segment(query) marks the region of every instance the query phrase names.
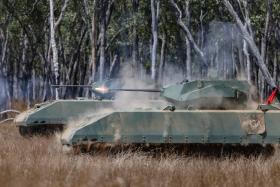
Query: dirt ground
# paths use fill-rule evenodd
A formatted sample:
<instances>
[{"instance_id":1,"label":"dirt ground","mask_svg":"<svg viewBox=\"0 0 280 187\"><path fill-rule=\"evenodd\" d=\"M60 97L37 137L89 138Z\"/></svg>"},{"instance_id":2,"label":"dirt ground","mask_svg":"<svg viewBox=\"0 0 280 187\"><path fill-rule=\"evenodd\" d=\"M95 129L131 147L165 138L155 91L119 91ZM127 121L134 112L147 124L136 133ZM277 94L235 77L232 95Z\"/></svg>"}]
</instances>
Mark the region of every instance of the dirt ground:
<instances>
[{"instance_id":1,"label":"dirt ground","mask_svg":"<svg viewBox=\"0 0 280 187\"><path fill-rule=\"evenodd\" d=\"M260 156L254 156L250 157L240 156L235 157L227 156L223 157L183 156L176 154L155 157L143 152L133 151L128 151L115 154L98 154L94 155L84 154L75 155L71 151L67 151L61 146L57 137L47 138L40 137L24 138L19 135L16 127L11 124L4 124L0 126L0 185L3 186L280 186L280 160L278 147L274 154L268 157Z\"/></svg>"}]
</instances>

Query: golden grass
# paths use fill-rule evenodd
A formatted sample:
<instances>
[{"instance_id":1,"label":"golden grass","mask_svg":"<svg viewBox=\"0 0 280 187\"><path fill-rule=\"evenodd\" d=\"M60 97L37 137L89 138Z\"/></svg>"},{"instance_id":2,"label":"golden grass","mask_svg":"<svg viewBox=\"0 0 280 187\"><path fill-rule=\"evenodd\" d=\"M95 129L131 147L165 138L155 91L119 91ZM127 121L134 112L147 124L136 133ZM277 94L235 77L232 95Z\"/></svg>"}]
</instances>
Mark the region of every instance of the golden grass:
<instances>
[{"instance_id":1,"label":"golden grass","mask_svg":"<svg viewBox=\"0 0 280 187\"><path fill-rule=\"evenodd\" d=\"M280 186L280 163L279 152L277 149L273 156L266 158L261 156L248 158L242 156L234 158L226 157L218 158L196 157L190 156L184 157L173 154L163 157L159 156L155 158L144 153L138 152L130 152L107 155L102 154L94 155L76 155L64 151L59 142L55 137L50 138L36 137L27 139L23 138L19 135L15 126L8 124L0 126L0 185L3 186Z\"/></svg>"}]
</instances>

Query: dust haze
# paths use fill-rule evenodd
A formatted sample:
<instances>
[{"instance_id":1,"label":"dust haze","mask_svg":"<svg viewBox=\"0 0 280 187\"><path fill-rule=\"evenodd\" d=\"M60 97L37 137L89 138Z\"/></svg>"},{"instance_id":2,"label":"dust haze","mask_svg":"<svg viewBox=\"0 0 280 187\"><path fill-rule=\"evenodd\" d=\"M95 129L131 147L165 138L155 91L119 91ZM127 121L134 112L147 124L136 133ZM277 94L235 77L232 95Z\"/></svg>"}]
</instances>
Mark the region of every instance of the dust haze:
<instances>
[{"instance_id":1,"label":"dust haze","mask_svg":"<svg viewBox=\"0 0 280 187\"><path fill-rule=\"evenodd\" d=\"M127 109L140 108L151 107L151 100L154 100L159 98L159 93L151 93L134 91L132 92L120 91L122 92L116 92L114 103L114 105L115 109L120 110ZM151 80L147 78L141 79L137 78L133 73L133 71L130 71L131 67L130 63L127 63L121 67L120 73L120 77L122 84L123 82L122 88L137 89L154 89L155 85Z\"/></svg>"},{"instance_id":2,"label":"dust haze","mask_svg":"<svg viewBox=\"0 0 280 187\"><path fill-rule=\"evenodd\" d=\"M55 137L62 141L66 141L70 139L73 135L74 132L84 126L91 122L93 122L103 118L104 117L113 112L113 109L108 108L104 108L104 109L95 110L86 112L87 113L82 113L81 115L74 119L69 118L69 122L66 126L62 133L57 133Z\"/></svg>"}]
</instances>

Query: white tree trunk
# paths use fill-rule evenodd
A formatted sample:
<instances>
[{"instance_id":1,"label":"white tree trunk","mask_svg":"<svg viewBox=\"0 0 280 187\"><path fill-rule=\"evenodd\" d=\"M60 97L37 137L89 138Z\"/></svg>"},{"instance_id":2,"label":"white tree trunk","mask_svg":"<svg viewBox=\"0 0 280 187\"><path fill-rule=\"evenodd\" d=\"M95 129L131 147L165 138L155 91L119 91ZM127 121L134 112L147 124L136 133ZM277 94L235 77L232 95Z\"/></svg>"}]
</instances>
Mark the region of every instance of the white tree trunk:
<instances>
[{"instance_id":1,"label":"white tree trunk","mask_svg":"<svg viewBox=\"0 0 280 187\"><path fill-rule=\"evenodd\" d=\"M151 77L154 81L156 78L156 68L157 54L158 36L158 24L159 6L159 1L156 2L156 10L155 7L155 0L151 0L151 5L152 23L152 30L153 42L152 46L151 63Z\"/></svg>"},{"instance_id":2,"label":"white tree trunk","mask_svg":"<svg viewBox=\"0 0 280 187\"><path fill-rule=\"evenodd\" d=\"M104 78L104 73L105 69L104 71L105 63L105 36L106 38L105 34L106 30L105 26L106 27L105 23L106 19L105 18L107 17L103 16L102 17L100 33L101 40L100 41L100 65L99 65L100 67L99 72L100 70L100 75L99 79L101 82Z\"/></svg>"},{"instance_id":3,"label":"white tree trunk","mask_svg":"<svg viewBox=\"0 0 280 187\"><path fill-rule=\"evenodd\" d=\"M50 40L52 51L52 58L53 70L55 78L55 84L59 85L59 69L58 56L58 52L55 37L55 31L58 26L62 20L63 17L67 7L69 0L64 0L64 3L62 7L61 12L57 21L55 21L54 12L54 4L53 0L51 0L49 1L50 7ZM59 89L57 88L55 88L55 98L56 100L59 99Z\"/></svg>"},{"instance_id":4,"label":"white tree trunk","mask_svg":"<svg viewBox=\"0 0 280 187\"><path fill-rule=\"evenodd\" d=\"M231 4L228 0L223 0L224 4L227 8L230 13L235 20L243 36L251 50L252 54L256 57L256 63L257 65L260 69L266 81L272 88L276 87L275 81L273 79L265 64L263 57L262 57L258 48L253 38L252 32L247 30L245 23L244 25L236 12L233 8ZM249 25L249 24L248 20L245 20L247 25Z\"/></svg>"},{"instance_id":5,"label":"white tree trunk","mask_svg":"<svg viewBox=\"0 0 280 187\"><path fill-rule=\"evenodd\" d=\"M50 35L51 35L50 39L52 50L52 57L53 69L55 77L55 84L59 85L59 70L58 57L58 53L55 38L55 30L54 26L55 22L54 17L54 11L53 0L50 0ZM59 97L58 88L55 88L55 98L56 100L60 98Z\"/></svg>"},{"instance_id":6,"label":"white tree trunk","mask_svg":"<svg viewBox=\"0 0 280 187\"><path fill-rule=\"evenodd\" d=\"M186 59L185 63L186 69L186 76L187 80L191 81L192 80L191 73L192 73L191 70L191 44L188 37L186 36L185 35L186 52ZM187 18L186 23L187 27L191 26L190 25L190 16L189 5L190 1L188 0L185 1L185 6L186 6L185 8L186 20ZM202 35L201 38L203 41L203 37ZM202 23L202 19L203 19L202 17L201 21ZM202 29L203 29L202 25L201 28ZM203 35L203 33L201 34Z\"/></svg>"},{"instance_id":7,"label":"white tree trunk","mask_svg":"<svg viewBox=\"0 0 280 187\"><path fill-rule=\"evenodd\" d=\"M36 99L36 77L35 68L33 68L32 71L32 97L33 103ZM40 88L39 89L40 91ZM38 91L37 92L38 94Z\"/></svg>"},{"instance_id":8,"label":"white tree trunk","mask_svg":"<svg viewBox=\"0 0 280 187\"><path fill-rule=\"evenodd\" d=\"M203 13L203 10L201 10L200 15L200 19L199 17L200 23L200 31L201 29L200 34L200 48L203 48L204 42L204 27L203 20L206 15L206 14ZM203 3L204 3L204 1L200 1ZM188 4L189 6L189 1ZM186 0L188 1L190 0Z\"/></svg>"},{"instance_id":9,"label":"white tree trunk","mask_svg":"<svg viewBox=\"0 0 280 187\"><path fill-rule=\"evenodd\" d=\"M170 0L170 1L173 6L177 11L179 14L178 20L177 21L180 27L181 27L189 41L193 47L194 51L198 54L202 62L202 66L206 67L207 68L208 64L207 66L207 61L206 61L204 52L203 52L194 40L194 39L189 29L183 21L182 18L182 12L178 6L175 2L174 0Z\"/></svg>"},{"instance_id":10,"label":"white tree trunk","mask_svg":"<svg viewBox=\"0 0 280 187\"><path fill-rule=\"evenodd\" d=\"M163 75L164 69L165 59L165 55L166 39L166 34L164 33L161 39L162 40L161 47L160 59L159 70L159 79L162 84L163 81Z\"/></svg>"},{"instance_id":11,"label":"white tree trunk","mask_svg":"<svg viewBox=\"0 0 280 187\"><path fill-rule=\"evenodd\" d=\"M116 55L118 54L114 55L113 60L111 63L110 69L109 72L109 76L108 76L110 79L113 75L114 70L118 62L118 55Z\"/></svg>"},{"instance_id":12,"label":"white tree trunk","mask_svg":"<svg viewBox=\"0 0 280 187\"><path fill-rule=\"evenodd\" d=\"M93 10L91 24L91 38L90 36L91 40L91 75L90 82L94 82L95 80L96 64L96 0L94 0L93 3Z\"/></svg>"},{"instance_id":13,"label":"white tree trunk","mask_svg":"<svg viewBox=\"0 0 280 187\"><path fill-rule=\"evenodd\" d=\"M192 79L192 77L191 72L192 74L191 67L191 45L189 40L186 36L185 38L186 50L186 63L185 61L186 65L185 64L186 68L186 74L187 80L191 81Z\"/></svg>"},{"instance_id":14,"label":"white tree trunk","mask_svg":"<svg viewBox=\"0 0 280 187\"><path fill-rule=\"evenodd\" d=\"M231 75L230 79L232 79L236 77L235 74L236 65L236 61L234 47L234 38L235 32L234 34L234 29L232 26L231 31L231 59L232 63L231 70Z\"/></svg>"},{"instance_id":15,"label":"white tree trunk","mask_svg":"<svg viewBox=\"0 0 280 187\"><path fill-rule=\"evenodd\" d=\"M248 51L248 49L247 45L246 40L243 40L243 52L245 56L247 69L247 80L250 84L251 82L251 66L250 59Z\"/></svg>"},{"instance_id":16,"label":"white tree trunk","mask_svg":"<svg viewBox=\"0 0 280 187\"><path fill-rule=\"evenodd\" d=\"M137 26L137 22L136 18L138 14L139 0L132 0L133 14L133 15L135 18L133 20L133 24L132 33L133 37L132 56L132 64L134 69L134 73L136 77L140 77L139 72L139 49L138 40Z\"/></svg>"},{"instance_id":17,"label":"white tree trunk","mask_svg":"<svg viewBox=\"0 0 280 187\"><path fill-rule=\"evenodd\" d=\"M2 48L1 53L1 65L4 65L4 62L6 58L7 47L9 36L9 32L8 28L7 28L5 36L3 40L5 41L2 43L1 50ZM4 36L4 33L3 34Z\"/></svg>"}]
</instances>

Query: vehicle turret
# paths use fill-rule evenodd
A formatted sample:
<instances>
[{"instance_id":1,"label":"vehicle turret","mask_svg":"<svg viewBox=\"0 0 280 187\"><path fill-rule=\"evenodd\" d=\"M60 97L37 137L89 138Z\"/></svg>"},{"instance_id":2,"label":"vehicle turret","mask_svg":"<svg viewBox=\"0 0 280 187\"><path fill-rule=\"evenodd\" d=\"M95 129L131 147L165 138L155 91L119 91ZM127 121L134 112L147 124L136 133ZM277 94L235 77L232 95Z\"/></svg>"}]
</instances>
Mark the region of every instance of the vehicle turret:
<instances>
[{"instance_id":1,"label":"vehicle turret","mask_svg":"<svg viewBox=\"0 0 280 187\"><path fill-rule=\"evenodd\" d=\"M104 86L100 87L93 86L92 88L94 92L98 92L104 94L112 93L121 91L136 92L159 92L161 97L168 101L175 106L179 108L190 109L231 109L244 108L246 105L249 97L250 91L250 86L247 81L229 80L197 80L195 81L185 81L167 86L160 89L141 89L119 88L112 88Z\"/></svg>"}]
</instances>

